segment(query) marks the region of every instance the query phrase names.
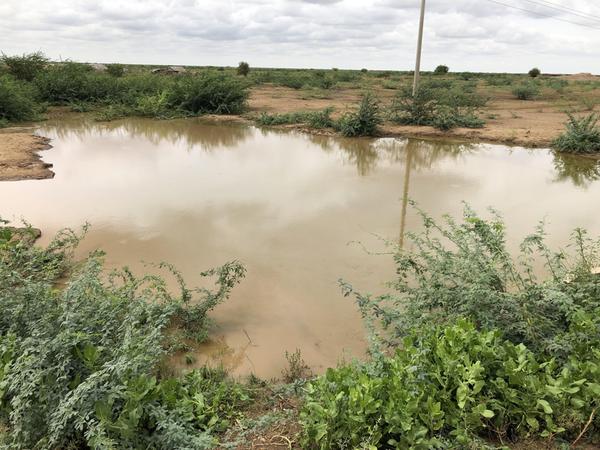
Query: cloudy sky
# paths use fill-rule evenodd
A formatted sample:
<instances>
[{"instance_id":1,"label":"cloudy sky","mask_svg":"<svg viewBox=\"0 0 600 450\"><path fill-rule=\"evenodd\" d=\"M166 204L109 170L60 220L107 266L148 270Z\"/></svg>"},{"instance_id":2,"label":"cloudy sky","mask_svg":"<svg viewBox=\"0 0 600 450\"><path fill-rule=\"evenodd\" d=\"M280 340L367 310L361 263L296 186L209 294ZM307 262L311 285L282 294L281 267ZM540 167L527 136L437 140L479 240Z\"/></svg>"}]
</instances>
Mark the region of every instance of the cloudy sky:
<instances>
[{"instance_id":1,"label":"cloudy sky","mask_svg":"<svg viewBox=\"0 0 600 450\"><path fill-rule=\"evenodd\" d=\"M202 65L235 65L241 60L247 60L251 65L267 67L329 67L410 70L413 64L420 0L104 0L94 1L72 0L0 0L0 50L8 54L41 50L54 59L107 62ZM426 70L443 63L456 70L524 72L535 65L547 72L600 72L600 2L596 0L496 0L505 5L489 0L428 0L423 64ZM586 17L544 7L541 4L556 4L586 13Z\"/></svg>"}]
</instances>

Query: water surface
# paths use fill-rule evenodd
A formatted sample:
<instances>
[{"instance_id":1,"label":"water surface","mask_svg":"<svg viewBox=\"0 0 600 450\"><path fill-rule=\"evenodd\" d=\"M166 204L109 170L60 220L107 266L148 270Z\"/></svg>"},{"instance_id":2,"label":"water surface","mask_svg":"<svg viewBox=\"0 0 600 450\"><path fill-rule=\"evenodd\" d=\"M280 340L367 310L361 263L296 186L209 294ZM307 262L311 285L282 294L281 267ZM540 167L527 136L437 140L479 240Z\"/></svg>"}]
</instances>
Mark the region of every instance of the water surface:
<instances>
[{"instance_id":1,"label":"water surface","mask_svg":"<svg viewBox=\"0 0 600 450\"><path fill-rule=\"evenodd\" d=\"M463 199L480 211L491 205L502 212L509 226L512 247L542 219L547 218L551 244L563 245L572 229L580 225L600 235L600 214L596 213L600 194L600 165L594 160L558 158L548 150L529 150L490 145L470 145L398 139L340 139L287 132L261 130L246 125L214 123L198 120L157 121L134 119L103 124L76 120L45 123L38 132L52 139L53 149L43 153L43 159L54 164L55 179L0 183L0 216L11 219L23 218L43 230L45 242L63 226L77 227L87 221L93 225L79 251L82 255L98 247L106 251L109 267L128 265L139 273L144 270L143 261L168 261L180 269L190 284L201 283L199 272L237 258L248 267L248 276L213 316L217 320L212 342L202 348L202 355L221 362L238 375L253 372L264 377L277 376L285 364L284 352L300 349L306 361L318 372L342 359L365 354L364 331L353 303L341 296L337 280L341 277L365 292L382 293L394 272L390 257L366 254L384 250L380 237L398 241L402 231L417 229L419 222L403 200L409 196L434 215L460 214Z\"/></svg>"}]
</instances>

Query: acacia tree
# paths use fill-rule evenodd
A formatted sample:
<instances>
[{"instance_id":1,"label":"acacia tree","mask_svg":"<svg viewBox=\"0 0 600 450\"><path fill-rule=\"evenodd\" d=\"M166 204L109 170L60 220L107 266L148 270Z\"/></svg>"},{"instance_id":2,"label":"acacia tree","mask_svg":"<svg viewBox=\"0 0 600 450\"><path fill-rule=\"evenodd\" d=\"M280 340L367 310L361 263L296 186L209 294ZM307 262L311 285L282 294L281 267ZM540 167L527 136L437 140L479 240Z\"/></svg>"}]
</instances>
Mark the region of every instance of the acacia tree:
<instances>
[{"instance_id":1,"label":"acacia tree","mask_svg":"<svg viewBox=\"0 0 600 450\"><path fill-rule=\"evenodd\" d=\"M248 75L250 71L250 67L248 63L243 61L239 63L237 70L238 75L246 76Z\"/></svg>"}]
</instances>

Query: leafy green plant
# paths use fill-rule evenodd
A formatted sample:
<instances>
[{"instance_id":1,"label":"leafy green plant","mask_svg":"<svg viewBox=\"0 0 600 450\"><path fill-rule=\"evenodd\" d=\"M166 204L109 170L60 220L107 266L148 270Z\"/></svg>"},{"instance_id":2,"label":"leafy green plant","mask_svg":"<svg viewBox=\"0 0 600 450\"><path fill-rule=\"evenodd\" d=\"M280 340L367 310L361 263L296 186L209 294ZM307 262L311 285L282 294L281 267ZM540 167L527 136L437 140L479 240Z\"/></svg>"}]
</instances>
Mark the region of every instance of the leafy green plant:
<instances>
[{"instance_id":1,"label":"leafy green plant","mask_svg":"<svg viewBox=\"0 0 600 450\"><path fill-rule=\"evenodd\" d=\"M374 136L377 132L378 126L382 121L378 99L370 93L365 93L362 98L357 111L353 112L347 112L340 118L336 124L336 128L346 137L363 136Z\"/></svg>"},{"instance_id":2,"label":"leafy green plant","mask_svg":"<svg viewBox=\"0 0 600 450\"><path fill-rule=\"evenodd\" d=\"M487 99L467 89L463 86L457 86L448 80L438 80L423 84L413 96L411 88L406 87L396 96L390 107L389 116L392 121L400 124L411 125L428 125L443 130L447 130L457 127L480 128L486 123L477 116L477 110L486 105Z\"/></svg>"},{"instance_id":3,"label":"leafy green plant","mask_svg":"<svg viewBox=\"0 0 600 450\"><path fill-rule=\"evenodd\" d=\"M0 57L0 62L4 64L11 75L18 80L27 81L31 81L40 73L45 69L49 61L42 52L36 52L35 53L25 54L18 56L8 56L4 54Z\"/></svg>"},{"instance_id":4,"label":"leafy green plant","mask_svg":"<svg viewBox=\"0 0 600 450\"><path fill-rule=\"evenodd\" d=\"M121 64L109 64L107 67L107 74L108 74L114 77L120 77L124 76L125 72L125 66Z\"/></svg>"},{"instance_id":5,"label":"leafy green plant","mask_svg":"<svg viewBox=\"0 0 600 450\"><path fill-rule=\"evenodd\" d=\"M157 276L136 277L127 269L116 271L107 276L104 272L102 253L95 253L74 267L71 254L81 238L68 230L61 233L45 249L20 240L0 240L0 306L3 312L0 318L0 420L8 429L7 445L12 448L213 448L215 444L214 432L221 432L236 415L240 405L248 400L248 393L243 387L226 379L224 374L203 369L179 378L161 370L170 350L168 337L180 330L186 338L200 338L205 336L209 311L226 298L244 274L244 268L234 261L203 275L216 278L216 289L188 289L177 272L173 272L180 288L178 295L171 294L165 280ZM63 289L56 286L60 277L67 284Z\"/></svg>"},{"instance_id":6,"label":"leafy green plant","mask_svg":"<svg viewBox=\"0 0 600 450\"><path fill-rule=\"evenodd\" d=\"M593 420L600 403L600 350L595 347L574 355L562 366L554 360L538 357L523 345L504 340L497 331L478 331L472 323L461 320L445 327L419 327L404 339L402 346L392 357L381 357L372 363L351 365L328 370L326 374L308 385L301 416L304 431L302 447L310 449L375 448L417 449L444 448L485 448L474 445L483 437L510 440L526 436L551 437L559 434L574 440L582 430L589 431L589 419ZM597 419L591 427L599 426Z\"/></svg>"},{"instance_id":7,"label":"leafy green plant","mask_svg":"<svg viewBox=\"0 0 600 450\"><path fill-rule=\"evenodd\" d=\"M532 100L540 94L540 90L539 86L535 83L531 82L527 82L515 87L512 92L515 97L520 100Z\"/></svg>"},{"instance_id":8,"label":"leafy green plant","mask_svg":"<svg viewBox=\"0 0 600 450\"><path fill-rule=\"evenodd\" d=\"M44 106L36 101L37 93L29 84L19 81L8 75L0 76L0 120L7 122L24 121L37 119L40 113L44 110Z\"/></svg>"},{"instance_id":9,"label":"leafy green plant","mask_svg":"<svg viewBox=\"0 0 600 450\"><path fill-rule=\"evenodd\" d=\"M587 154L600 153L600 128L598 125L598 115L594 113L579 118L568 112L568 120L566 124L564 133L553 141L552 146L561 152L579 154Z\"/></svg>"},{"instance_id":10,"label":"leafy green plant","mask_svg":"<svg viewBox=\"0 0 600 450\"><path fill-rule=\"evenodd\" d=\"M490 220L483 219L466 206L460 222L446 215L441 223L419 210L425 228L422 232L407 235L414 250L399 250L394 256L397 276L392 285L395 292L378 297L373 297L354 292L349 285L343 284L346 295L353 293L364 316L381 323L381 340L389 345L397 347L411 328L432 323L443 323L466 317L484 329L499 329L507 339L517 344L524 343L534 352L547 352L562 359L573 349L563 338L578 313L590 314L600 308L600 277L593 274L593 268L600 266L600 241L591 240L583 230L578 229L573 232L569 250L552 250L545 244L545 232L542 224L521 242L519 255L513 257L506 246L506 228L498 213L492 211ZM538 260L545 267L546 279L540 280L537 275L536 264ZM593 337L600 337L600 328Z\"/></svg>"},{"instance_id":11,"label":"leafy green plant","mask_svg":"<svg viewBox=\"0 0 600 450\"><path fill-rule=\"evenodd\" d=\"M169 90L167 96L167 102L171 108L193 114L211 113L216 114L238 114L245 110L248 97L248 86L234 77L219 73L206 72L196 76L179 77Z\"/></svg>"}]
</instances>

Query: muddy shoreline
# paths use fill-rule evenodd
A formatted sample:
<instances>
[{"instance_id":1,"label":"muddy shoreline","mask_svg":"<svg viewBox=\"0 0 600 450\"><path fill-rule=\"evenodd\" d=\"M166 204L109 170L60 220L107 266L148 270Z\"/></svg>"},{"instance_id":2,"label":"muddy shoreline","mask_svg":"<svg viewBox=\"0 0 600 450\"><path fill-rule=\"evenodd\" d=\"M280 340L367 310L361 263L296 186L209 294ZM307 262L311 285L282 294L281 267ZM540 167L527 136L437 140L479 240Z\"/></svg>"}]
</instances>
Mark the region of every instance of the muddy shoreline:
<instances>
[{"instance_id":1,"label":"muddy shoreline","mask_svg":"<svg viewBox=\"0 0 600 450\"><path fill-rule=\"evenodd\" d=\"M442 131L426 126L400 126L387 122L382 125L378 137L441 139L472 143L489 143L532 148L549 147L554 139L562 132L565 116L557 105L546 101L535 101L525 102L508 98L498 98L486 107L483 113L486 118L486 125L479 129L458 128L447 131ZM326 99L303 98L301 93L292 89L270 86L253 88L249 101L249 111L243 116L237 115L221 116L209 115L204 117L211 120L242 123L254 125L253 118L264 112L271 113L318 110L330 106L335 108L335 115L351 108L359 101L360 93L355 90L339 90L334 98ZM54 174L51 169L52 165L44 162L40 153L51 148L49 139L34 134L32 127L12 127L0 131L0 181L10 181L53 178ZM338 136L333 130L312 129L303 125L282 125L270 127L276 129L290 129L305 133L317 135ZM50 112L50 117L59 118L65 114L70 115L64 108L54 108ZM388 91L377 92L384 101L392 95Z\"/></svg>"},{"instance_id":2,"label":"muddy shoreline","mask_svg":"<svg viewBox=\"0 0 600 450\"><path fill-rule=\"evenodd\" d=\"M50 139L36 135L29 128L14 128L3 130L0 134L0 181L36 180L53 178L55 173L50 170L52 164L44 162L40 153L51 148Z\"/></svg>"}]
</instances>

